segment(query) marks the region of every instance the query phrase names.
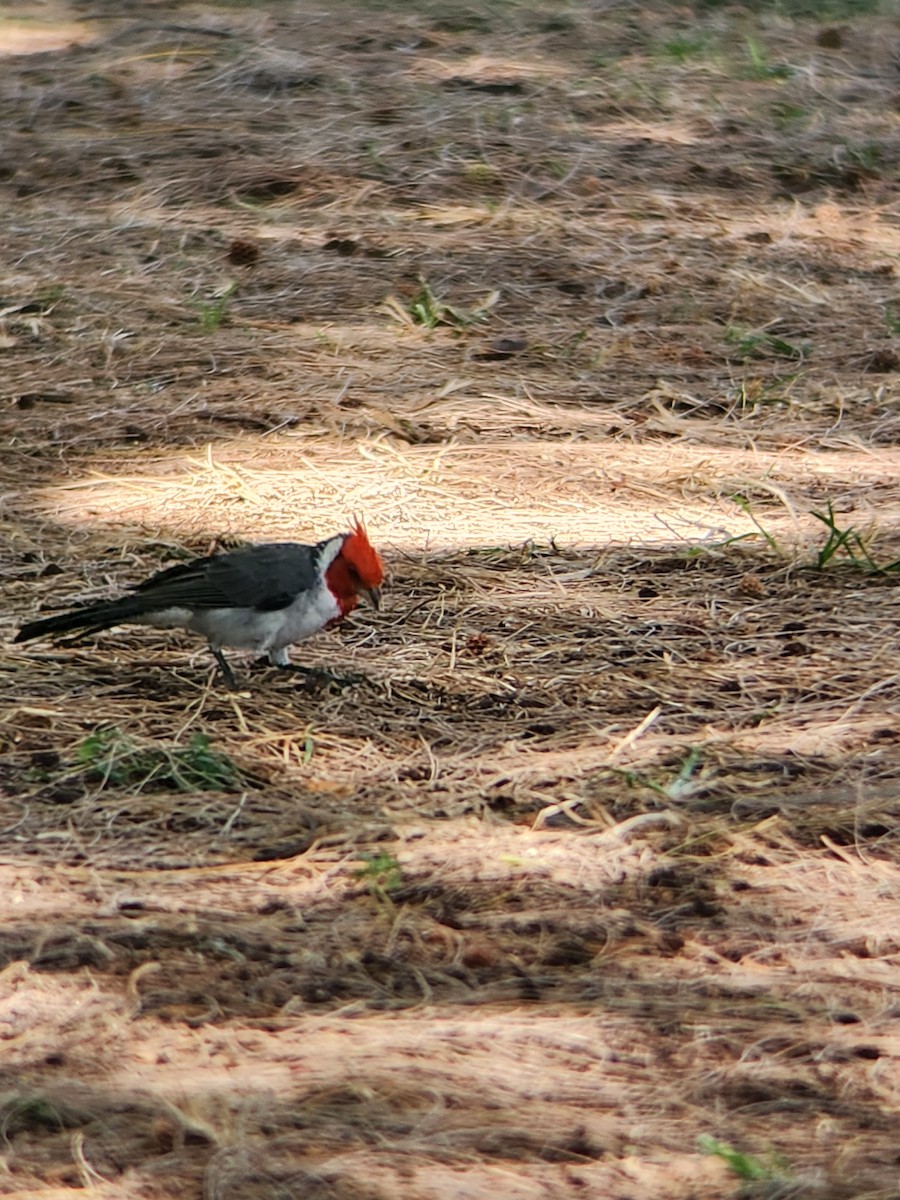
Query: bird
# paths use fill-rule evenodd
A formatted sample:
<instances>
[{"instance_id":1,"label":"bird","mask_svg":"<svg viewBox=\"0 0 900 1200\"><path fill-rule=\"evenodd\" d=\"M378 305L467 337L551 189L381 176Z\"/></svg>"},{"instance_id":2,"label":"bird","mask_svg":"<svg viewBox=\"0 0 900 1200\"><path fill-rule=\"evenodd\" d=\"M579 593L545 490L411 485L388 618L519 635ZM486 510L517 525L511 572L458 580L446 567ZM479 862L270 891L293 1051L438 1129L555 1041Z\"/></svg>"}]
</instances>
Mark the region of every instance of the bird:
<instances>
[{"instance_id":1,"label":"bird","mask_svg":"<svg viewBox=\"0 0 900 1200\"><path fill-rule=\"evenodd\" d=\"M74 641L123 623L189 631L203 635L227 686L234 691L237 687L235 676L222 651L224 647L244 649L267 655L271 665L291 667L288 647L342 621L364 597L377 611L385 575L383 561L370 541L362 521L355 519L350 529L310 545L292 542L258 543L180 563L156 573L117 599L104 600L24 624L15 637L16 642L75 633Z\"/></svg>"}]
</instances>

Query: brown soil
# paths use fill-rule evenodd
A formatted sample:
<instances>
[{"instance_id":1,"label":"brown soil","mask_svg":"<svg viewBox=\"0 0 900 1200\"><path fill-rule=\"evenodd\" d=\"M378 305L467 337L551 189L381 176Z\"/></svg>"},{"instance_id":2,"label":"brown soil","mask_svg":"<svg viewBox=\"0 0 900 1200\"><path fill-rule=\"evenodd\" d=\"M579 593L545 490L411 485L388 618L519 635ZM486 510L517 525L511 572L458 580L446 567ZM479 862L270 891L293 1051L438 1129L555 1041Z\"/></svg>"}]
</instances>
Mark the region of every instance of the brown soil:
<instances>
[{"instance_id":1,"label":"brown soil","mask_svg":"<svg viewBox=\"0 0 900 1200\"><path fill-rule=\"evenodd\" d=\"M517 3L133 5L97 0L89 4L0 5L0 128L3 588L0 664L0 1192L15 1196L347 1200L899 1196L900 1022L900 697L894 564L900 557L898 20L862 0L821 6ZM236 664L246 690L224 692L195 641L123 629L72 647L11 643L16 626L37 612L109 594L179 556L245 538L311 540L337 530L361 512L391 567L387 604L294 652L335 679Z\"/></svg>"}]
</instances>

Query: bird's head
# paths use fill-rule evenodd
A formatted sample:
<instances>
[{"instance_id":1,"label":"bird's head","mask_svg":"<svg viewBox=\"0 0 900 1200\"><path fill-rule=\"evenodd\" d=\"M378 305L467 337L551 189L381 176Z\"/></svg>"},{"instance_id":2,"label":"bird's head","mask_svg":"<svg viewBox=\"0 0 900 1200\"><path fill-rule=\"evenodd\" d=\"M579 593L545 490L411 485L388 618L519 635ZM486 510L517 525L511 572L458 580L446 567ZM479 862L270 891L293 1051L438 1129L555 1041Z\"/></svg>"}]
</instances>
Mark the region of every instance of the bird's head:
<instances>
[{"instance_id":1,"label":"bird's head","mask_svg":"<svg viewBox=\"0 0 900 1200\"><path fill-rule=\"evenodd\" d=\"M381 589L385 574L381 557L372 545L362 522L356 518L350 532L344 535L341 548L326 573L330 588L337 598L345 615L355 607L360 597L364 597L376 610L380 607Z\"/></svg>"}]
</instances>

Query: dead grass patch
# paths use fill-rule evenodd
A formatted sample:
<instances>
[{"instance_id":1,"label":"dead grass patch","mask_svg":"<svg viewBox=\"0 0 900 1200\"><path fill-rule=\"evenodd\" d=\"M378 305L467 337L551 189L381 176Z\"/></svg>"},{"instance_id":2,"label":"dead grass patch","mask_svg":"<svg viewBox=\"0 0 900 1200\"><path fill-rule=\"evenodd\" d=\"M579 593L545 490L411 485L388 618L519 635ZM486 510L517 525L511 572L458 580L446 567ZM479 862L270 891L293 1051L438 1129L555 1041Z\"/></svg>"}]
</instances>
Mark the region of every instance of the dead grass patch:
<instances>
[{"instance_id":1,"label":"dead grass patch","mask_svg":"<svg viewBox=\"0 0 900 1200\"><path fill-rule=\"evenodd\" d=\"M304 1197L801 1196L887 1200L896 1193L898 759L895 574L898 505L896 132L891 18L870 6L706 8L427 4L365 11L344 0L326 12L288 5L157 5L139 16L105 2L85 16L42 6L41 37L78 22L90 43L3 58L0 190L7 213L0 305L4 633L39 609L103 596L179 554L242 538L317 538L361 510L391 563L389 606L302 647L302 661L348 672L346 684L315 685L240 662L245 691L223 695L195 642L145 631L117 631L75 648L5 645L0 656L0 1044L0 1191L34 1197ZM833 530L858 533L815 569Z\"/></svg>"}]
</instances>

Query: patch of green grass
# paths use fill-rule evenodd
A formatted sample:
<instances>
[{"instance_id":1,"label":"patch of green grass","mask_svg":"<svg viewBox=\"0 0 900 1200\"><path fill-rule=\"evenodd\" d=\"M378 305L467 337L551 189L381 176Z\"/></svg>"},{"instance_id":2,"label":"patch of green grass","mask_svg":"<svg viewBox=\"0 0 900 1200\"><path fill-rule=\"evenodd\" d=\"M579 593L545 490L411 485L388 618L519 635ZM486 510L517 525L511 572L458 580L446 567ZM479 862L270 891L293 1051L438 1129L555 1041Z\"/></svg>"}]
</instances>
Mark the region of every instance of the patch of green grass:
<instances>
[{"instance_id":1,"label":"patch of green grass","mask_svg":"<svg viewBox=\"0 0 900 1200\"><path fill-rule=\"evenodd\" d=\"M641 805L648 802L657 807L667 807L671 805L688 806L693 810L702 805L704 797L709 795L713 786L711 769L706 768L702 748L697 746L690 748L685 756L677 762L665 764L653 769L609 767L591 776L591 784L600 792L610 789L620 795L622 784L631 790L644 793ZM661 801L662 805L655 805L655 801Z\"/></svg>"},{"instance_id":2,"label":"patch of green grass","mask_svg":"<svg viewBox=\"0 0 900 1200\"><path fill-rule=\"evenodd\" d=\"M662 51L677 63L683 63L693 58L701 57L709 53L712 48L710 38L705 33L679 33L662 43Z\"/></svg>"},{"instance_id":3,"label":"patch of green grass","mask_svg":"<svg viewBox=\"0 0 900 1200\"><path fill-rule=\"evenodd\" d=\"M205 333L215 332L227 317L231 299L237 291L239 285L235 282L230 282L218 292L210 302L198 302L196 306L199 316L201 330Z\"/></svg>"},{"instance_id":4,"label":"patch of green grass","mask_svg":"<svg viewBox=\"0 0 900 1200\"><path fill-rule=\"evenodd\" d=\"M369 139L363 143L363 150L372 169L383 175L388 174L390 169L388 164L384 157L381 144L376 139Z\"/></svg>"},{"instance_id":5,"label":"patch of green grass","mask_svg":"<svg viewBox=\"0 0 900 1200\"><path fill-rule=\"evenodd\" d=\"M420 289L409 305L408 310L414 322L431 329L443 324L454 326L463 326L469 323L466 319L462 311L438 299L428 284L423 280Z\"/></svg>"},{"instance_id":6,"label":"patch of green grass","mask_svg":"<svg viewBox=\"0 0 900 1200\"><path fill-rule=\"evenodd\" d=\"M402 866L390 852L382 851L376 854L363 854L361 858L364 865L355 872L355 877L365 882L372 897L384 902L390 902L390 893L397 890L403 884L403 875Z\"/></svg>"},{"instance_id":7,"label":"patch of green grass","mask_svg":"<svg viewBox=\"0 0 900 1200\"><path fill-rule=\"evenodd\" d=\"M29 316L47 316L66 295L66 287L62 284L50 284L41 288L29 298L23 298L20 303L12 304L5 310L5 314Z\"/></svg>"},{"instance_id":8,"label":"patch of green grass","mask_svg":"<svg viewBox=\"0 0 900 1200\"><path fill-rule=\"evenodd\" d=\"M66 288L64 284L59 283L49 285L41 289L35 301L39 306L41 312L45 314L50 312L66 295Z\"/></svg>"},{"instance_id":9,"label":"patch of green grass","mask_svg":"<svg viewBox=\"0 0 900 1200\"><path fill-rule=\"evenodd\" d=\"M688 545L681 554L688 560L694 560L708 554L717 554L735 544L761 538L769 550L782 559L789 556L774 536L758 519L752 509L750 499L742 493L736 492L729 497L749 519L756 529L750 532L734 535L721 540Z\"/></svg>"},{"instance_id":10,"label":"patch of green grass","mask_svg":"<svg viewBox=\"0 0 900 1200\"><path fill-rule=\"evenodd\" d=\"M836 555L843 554L858 569L869 573L884 574L897 570L900 566L900 559L884 564L877 563L870 555L864 536L853 526L841 528L838 524L830 499L824 512L812 511L811 515L823 524L827 531L826 541L818 551L815 562L816 569L824 569Z\"/></svg>"},{"instance_id":11,"label":"patch of green grass","mask_svg":"<svg viewBox=\"0 0 900 1200\"><path fill-rule=\"evenodd\" d=\"M875 142L852 143L845 141L844 145L848 161L866 174L872 176L878 176L883 173L885 165L885 152L883 147Z\"/></svg>"},{"instance_id":12,"label":"patch of green grass","mask_svg":"<svg viewBox=\"0 0 900 1200\"><path fill-rule=\"evenodd\" d=\"M699 1140L700 1149L707 1154L720 1158L737 1178L748 1183L771 1182L786 1182L792 1177L787 1164L781 1156L772 1154L763 1159L758 1156L737 1150L730 1145L708 1135L703 1135Z\"/></svg>"},{"instance_id":13,"label":"patch of green grass","mask_svg":"<svg viewBox=\"0 0 900 1200\"><path fill-rule=\"evenodd\" d=\"M749 499L741 493L734 493L731 498L752 522L758 532L763 538L767 546L777 554L781 553L780 547L774 536L761 524L752 511ZM745 534L730 539L724 544L728 544L756 536L755 534Z\"/></svg>"},{"instance_id":14,"label":"patch of green grass","mask_svg":"<svg viewBox=\"0 0 900 1200\"><path fill-rule=\"evenodd\" d=\"M840 527L832 503L829 499L823 511L811 510L810 515L823 524L827 532L825 541L816 552L812 565L822 571L836 556L842 556L858 570L872 574L887 574L900 569L900 559L885 563L879 563L871 556L865 535L853 526ZM754 538L761 537L772 552L782 558L786 557L785 551L771 532L762 524L753 511L749 499L741 493L734 493L731 498L755 526L755 532L736 535L711 545L697 545L689 547L686 552L687 558L696 558L712 550L719 551L739 542Z\"/></svg>"},{"instance_id":15,"label":"patch of green grass","mask_svg":"<svg viewBox=\"0 0 900 1200\"><path fill-rule=\"evenodd\" d=\"M543 350L548 359L594 370L598 369L608 352L608 347L594 351L592 344L594 329L580 329L554 345L535 346L535 350Z\"/></svg>"},{"instance_id":16,"label":"patch of green grass","mask_svg":"<svg viewBox=\"0 0 900 1200\"><path fill-rule=\"evenodd\" d=\"M751 330L739 325L728 325L725 332L726 341L736 346L736 355L742 359L776 357L798 360L803 360L808 356L810 348L807 344L794 343L762 330Z\"/></svg>"},{"instance_id":17,"label":"patch of green grass","mask_svg":"<svg viewBox=\"0 0 900 1200\"><path fill-rule=\"evenodd\" d=\"M884 312L885 323L890 333L894 336L900 335L900 308L890 303L885 306L885 314Z\"/></svg>"},{"instance_id":18,"label":"patch of green grass","mask_svg":"<svg viewBox=\"0 0 900 1200\"><path fill-rule=\"evenodd\" d=\"M791 404L790 389L792 385L800 376L799 371L780 376L767 381L756 377L741 380L739 384L728 392L729 397L741 412L751 412L767 405L787 405Z\"/></svg>"},{"instance_id":19,"label":"patch of green grass","mask_svg":"<svg viewBox=\"0 0 900 1200\"><path fill-rule=\"evenodd\" d=\"M14 1095L4 1098L0 1107L0 1136L5 1140L8 1136L25 1131L58 1132L73 1124L71 1120L67 1122L60 1108L43 1095L36 1093L24 1095Z\"/></svg>"},{"instance_id":20,"label":"patch of green grass","mask_svg":"<svg viewBox=\"0 0 900 1200\"><path fill-rule=\"evenodd\" d=\"M805 124L809 120L810 113L808 109L803 106L785 101L777 101L771 105L771 111L774 124L781 131L786 131Z\"/></svg>"},{"instance_id":21,"label":"patch of green grass","mask_svg":"<svg viewBox=\"0 0 900 1200\"><path fill-rule=\"evenodd\" d=\"M408 306L408 311L414 322L432 329L443 323L455 324L454 316L455 310L439 301L430 287L423 281L420 289Z\"/></svg>"},{"instance_id":22,"label":"patch of green grass","mask_svg":"<svg viewBox=\"0 0 900 1200\"><path fill-rule=\"evenodd\" d=\"M611 768L610 772L614 777L623 780L629 788L644 788L667 802L684 803L700 792L705 790L707 786L702 777L703 753L701 747L691 747L674 774L668 772L654 779L649 773L629 768ZM602 774L595 777L598 781Z\"/></svg>"},{"instance_id":23,"label":"patch of green grass","mask_svg":"<svg viewBox=\"0 0 900 1200\"><path fill-rule=\"evenodd\" d=\"M558 181L564 180L570 174L570 164L563 159L550 157L535 160L533 165L541 172L549 177Z\"/></svg>"},{"instance_id":24,"label":"patch of green grass","mask_svg":"<svg viewBox=\"0 0 900 1200\"><path fill-rule=\"evenodd\" d=\"M795 73L793 68L786 63L770 62L765 47L753 37L748 36L745 40L745 46L749 63L745 66L744 73L746 78L763 81L768 80L781 80L789 78Z\"/></svg>"},{"instance_id":25,"label":"patch of green grass","mask_svg":"<svg viewBox=\"0 0 900 1200\"><path fill-rule=\"evenodd\" d=\"M475 309L458 308L438 298L428 283L423 278L419 291L408 304L406 311L414 323L432 329L442 325L457 328L466 328L486 318L489 310L498 298L498 294L494 293Z\"/></svg>"},{"instance_id":26,"label":"patch of green grass","mask_svg":"<svg viewBox=\"0 0 900 1200\"><path fill-rule=\"evenodd\" d=\"M664 790L666 797L672 801L687 800L698 789L697 774L702 765L702 750L694 745L690 750L682 762L676 775L665 785Z\"/></svg>"},{"instance_id":27,"label":"patch of green grass","mask_svg":"<svg viewBox=\"0 0 900 1200\"><path fill-rule=\"evenodd\" d=\"M81 742L76 751L76 759L87 781L102 787L128 787L140 790L175 790L187 792L209 790L233 790L239 782L239 771L227 756L210 748L210 739L205 735L197 732L186 746L167 745L139 742L115 726L97 728Z\"/></svg>"},{"instance_id":28,"label":"patch of green grass","mask_svg":"<svg viewBox=\"0 0 900 1200\"><path fill-rule=\"evenodd\" d=\"M463 173L467 181L471 183L484 185L496 182L500 177L500 172L491 164L482 160L474 160L463 165Z\"/></svg>"}]
</instances>

